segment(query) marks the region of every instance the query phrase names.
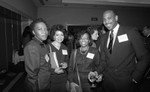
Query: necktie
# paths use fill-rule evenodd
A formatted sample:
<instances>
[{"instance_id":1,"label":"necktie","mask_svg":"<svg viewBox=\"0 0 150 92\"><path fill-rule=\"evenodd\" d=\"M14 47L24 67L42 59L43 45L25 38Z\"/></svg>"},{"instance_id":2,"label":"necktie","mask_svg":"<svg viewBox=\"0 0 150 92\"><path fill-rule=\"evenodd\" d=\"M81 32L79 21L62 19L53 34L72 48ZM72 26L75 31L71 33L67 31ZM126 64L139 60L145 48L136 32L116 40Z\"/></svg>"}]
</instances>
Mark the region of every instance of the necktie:
<instances>
[{"instance_id":1,"label":"necktie","mask_svg":"<svg viewBox=\"0 0 150 92\"><path fill-rule=\"evenodd\" d=\"M114 34L113 36L113 31L111 31L109 44L108 47L108 49L111 55L112 51L113 40Z\"/></svg>"}]
</instances>

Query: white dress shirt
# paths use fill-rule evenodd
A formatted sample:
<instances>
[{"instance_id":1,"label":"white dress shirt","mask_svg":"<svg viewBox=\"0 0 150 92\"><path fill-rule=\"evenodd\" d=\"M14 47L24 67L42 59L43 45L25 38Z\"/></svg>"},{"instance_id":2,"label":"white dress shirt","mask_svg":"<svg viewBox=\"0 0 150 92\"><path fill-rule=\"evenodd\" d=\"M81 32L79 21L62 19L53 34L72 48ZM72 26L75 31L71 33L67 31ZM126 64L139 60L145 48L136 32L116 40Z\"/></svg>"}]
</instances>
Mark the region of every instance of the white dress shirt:
<instances>
[{"instance_id":1,"label":"white dress shirt","mask_svg":"<svg viewBox=\"0 0 150 92\"><path fill-rule=\"evenodd\" d=\"M118 23L115 28L113 30L113 37L114 35L113 40L112 48L113 48L115 40L116 40L116 35L117 37L118 30L120 26ZM110 37L111 31L109 31L109 33L107 43L107 49L110 41Z\"/></svg>"}]
</instances>

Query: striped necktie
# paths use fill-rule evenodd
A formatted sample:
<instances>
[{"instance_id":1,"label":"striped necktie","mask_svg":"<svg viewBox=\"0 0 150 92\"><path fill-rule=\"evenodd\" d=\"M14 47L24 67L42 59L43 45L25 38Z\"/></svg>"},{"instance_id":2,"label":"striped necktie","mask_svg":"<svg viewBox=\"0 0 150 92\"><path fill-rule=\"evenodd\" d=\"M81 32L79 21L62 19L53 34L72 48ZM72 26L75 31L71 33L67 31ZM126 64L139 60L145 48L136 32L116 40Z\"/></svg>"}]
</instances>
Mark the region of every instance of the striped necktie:
<instances>
[{"instance_id":1,"label":"striped necktie","mask_svg":"<svg viewBox=\"0 0 150 92\"><path fill-rule=\"evenodd\" d=\"M111 31L109 44L108 47L108 49L111 55L112 52L112 48L114 35L113 36L113 31Z\"/></svg>"}]
</instances>

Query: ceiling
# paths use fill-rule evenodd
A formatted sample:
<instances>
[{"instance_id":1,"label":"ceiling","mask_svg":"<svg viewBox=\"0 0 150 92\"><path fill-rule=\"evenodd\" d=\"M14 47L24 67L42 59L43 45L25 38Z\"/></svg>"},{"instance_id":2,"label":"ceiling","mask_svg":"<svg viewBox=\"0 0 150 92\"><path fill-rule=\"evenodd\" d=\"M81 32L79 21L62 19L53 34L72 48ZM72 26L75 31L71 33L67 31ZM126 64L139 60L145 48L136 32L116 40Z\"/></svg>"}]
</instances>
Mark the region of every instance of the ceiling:
<instances>
[{"instance_id":1,"label":"ceiling","mask_svg":"<svg viewBox=\"0 0 150 92\"><path fill-rule=\"evenodd\" d=\"M68 7L66 6L82 7L80 6L84 7L82 6L87 7L93 7L101 5L110 5L125 6L131 6L146 7L150 7L150 0L32 0L34 4L38 7L51 6L58 6L56 7L64 6Z\"/></svg>"}]
</instances>

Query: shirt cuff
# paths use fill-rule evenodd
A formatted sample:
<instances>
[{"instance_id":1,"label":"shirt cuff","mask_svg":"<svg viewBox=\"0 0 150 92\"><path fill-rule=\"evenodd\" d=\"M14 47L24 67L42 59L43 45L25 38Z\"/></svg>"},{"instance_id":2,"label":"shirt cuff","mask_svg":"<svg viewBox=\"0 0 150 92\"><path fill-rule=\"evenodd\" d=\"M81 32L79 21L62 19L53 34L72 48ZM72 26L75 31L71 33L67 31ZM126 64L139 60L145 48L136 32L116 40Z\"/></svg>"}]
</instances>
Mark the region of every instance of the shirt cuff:
<instances>
[{"instance_id":1,"label":"shirt cuff","mask_svg":"<svg viewBox=\"0 0 150 92\"><path fill-rule=\"evenodd\" d=\"M135 83L136 83L138 82L134 79L131 80Z\"/></svg>"}]
</instances>

